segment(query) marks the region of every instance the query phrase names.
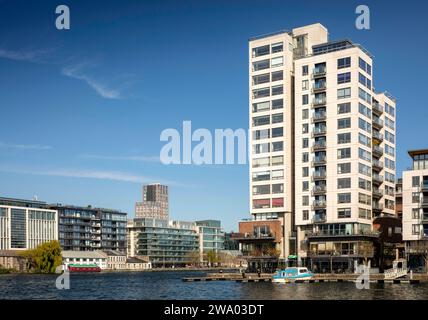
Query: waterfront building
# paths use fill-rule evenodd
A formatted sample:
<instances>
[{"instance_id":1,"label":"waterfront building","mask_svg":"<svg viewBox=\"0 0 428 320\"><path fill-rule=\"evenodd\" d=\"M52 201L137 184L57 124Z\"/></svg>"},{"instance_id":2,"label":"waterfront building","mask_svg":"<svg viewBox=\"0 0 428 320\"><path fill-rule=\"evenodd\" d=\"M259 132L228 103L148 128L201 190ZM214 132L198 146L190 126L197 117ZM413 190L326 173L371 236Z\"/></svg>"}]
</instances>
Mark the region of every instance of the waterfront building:
<instances>
[{"instance_id":1,"label":"waterfront building","mask_svg":"<svg viewBox=\"0 0 428 320\"><path fill-rule=\"evenodd\" d=\"M199 248L200 262L204 264L209 263L207 255L208 252L214 252L218 256L220 251L224 249L224 240L225 238L224 233L221 228L221 222L217 220L203 220L195 222L196 226L196 230L199 236Z\"/></svg>"},{"instance_id":2,"label":"waterfront building","mask_svg":"<svg viewBox=\"0 0 428 320\"><path fill-rule=\"evenodd\" d=\"M130 257L126 259L126 270L132 271L147 270L152 268L151 262L146 258L138 257Z\"/></svg>"},{"instance_id":3,"label":"waterfront building","mask_svg":"<svg viewBox=\"0 0 428 320\"><path fill-rule=\"evenodd\" d=\"M142 194L143 202L137 202L135 206L135 218L151 218L168 220L169 218L168 186L163 185L159 184L152 184L143 186L143 196Z\"/></svg>"},{"instance_id":4,"label":"waterfront building","mask_svg":"<svg viewBox=\"0 0 428 320\"><path fill-rule=\"evenodd\" d=\"M238 233L230 232L226 232L224 236L224 250L228 250L233 251L239 250L239 243L236 238L238 235Z\"/></svg>"},{"instance_id":5,"label":"waterfront building","mask_svg":"<svg viewBox=\"0 0 428 320\"><path fill-rule=\"evenodd\" d=\"M159 267L182 267L190 264L195 263L195 259L199 261L199 236L196 230L196 223L192 222L170 221L162 219L146 218L136 218L128 223L127 229L128 237L128 243L127 247L129 256L146 256L149 260L154 268Z\"/></svg>"},{"instance_id":6,"label":"waterfront building","mask_svg":"<svg viewBox=\"0 0 428 320\"><path fill-rule=\"evenodd\" d=\"M107 256L103 252L99 251L72 251L66 250L62 252L63 264L67 269L69 264L77 265L81 265L96 264L100 269L104 270L108 269L107 260Z\"/></svg>"},{"instance_id":7,"label":"waterfront building","mask_svg":"<svg viewBox=\"0 0 428 320\"><path fill-rule=\"evenodd\" d=\"M100 208L95 208L91 206L84 207L56 204L49 207L58 211L59 217L59 240L63 250L82 251L105 250L116 250L126 252L126 228L127 214L116 210Z\"/></svg>"},{"instance_id":8,"label":"waterfront building","mask_svg":"<svg viewBox=\"0 0 428 320\"><path fill-rule=\"evenodd\" d=\"M413 161L412 168L403 172L402 183L402 210L403 238L405 245L406 253L409 267L414 268L420 268L425 270L428 264L427 260L428 250L428 149L422 149L408 152Z\"/></svg>"},{"instance_id":9,"label":"waterfront building","mask_svg":"<svg viewBox=\"0 0 428 320\"><path fill-rule=\"evenodd\" d=\"M34 200L25 200L1 197L0 200L0 250L19 250L34 249L40 244L54 240L58 240L58 211L49 209L45 202Z\"/></svg>"},{"instance_id":10,"label":"waterfront building","mask_svg":"<svg viewBox=\"0 0 428 320\"><path fill-rule=\"evenodd\" d=\"M127 270L142 270L151 269L151 263L149 262L147 257L129 257L124 253L120 251L106 250L100 252L107 258L107 269L112 270L122 271Z\"/></svg>"},{"instance_id":11,"label":"waterfront building","mask_svg":"<svg viewBox=\"0 0 428 320\"><path fill-rule=\"evenodd\" d=\"M273 228L272 220L278 220L280 235L266 237L264 232L250 231L253 248L274 247L279 250L279 260L290 261L297 253L300 263L307 265L317 264L319 268L333 259L337 268L351 269L355 263L369 258L375 265L374 246L379 234L373 230L373 218L385 215L395 215L395 125L396 101L389 93L376 93L373 84L373 57L367 50L349 40L329 41L326 27L318 23L287 31L283 31L250 39L249 47L250 139L251 148L250 167L250 205L253 222L242 223L243 228L256 230L260 224L254 221L261 221Z\"/></svg>"}]
</instances>

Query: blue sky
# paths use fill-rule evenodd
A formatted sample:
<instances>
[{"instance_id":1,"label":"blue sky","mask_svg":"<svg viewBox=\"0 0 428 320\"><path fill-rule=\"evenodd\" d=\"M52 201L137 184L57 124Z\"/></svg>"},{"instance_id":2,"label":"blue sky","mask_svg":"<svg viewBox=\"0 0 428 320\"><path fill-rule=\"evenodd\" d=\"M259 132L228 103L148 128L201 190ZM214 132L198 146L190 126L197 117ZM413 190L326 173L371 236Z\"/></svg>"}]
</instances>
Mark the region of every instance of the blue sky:
<instances>
[{"instance_id":1,"label":"blue sky","mask_svg":"<svg viewBox=\"0 0 428 320\"><path fill-rule=\"evenodd\" d=\"M364 45L375 57L374 70L375 86L378 91L387 90L398 98L397 116L398 120L397 151L399 172L410 165L406 150L428 147L426 131L428 112L425 101L427 65L426 61L428 21L426 17L427 5L419 1L394 2L390 1L364 1L371 8L371 31L360 31L355 28L355 7L362 2L348 1L150 1L42 1L0 0L0 196L31 198L35 195L43 201L117 208L133 214L134 202L141 199L141 182L162 182L170 185L171 218L187 220L214 218L221 219L226 230L237 229L237 220L248 216L248 167L244 165L222 166L165 166L156 161L163 143L158 139L162 130L168 128L181 128L182 121L191 119L193 128L248 128L248 92L247 39L252 36L319 22L329 28L330 40L348 38ZM55 6L66 3L71 9L71 30L59 31L55 28Z\"/></svg>"}]
</instances>

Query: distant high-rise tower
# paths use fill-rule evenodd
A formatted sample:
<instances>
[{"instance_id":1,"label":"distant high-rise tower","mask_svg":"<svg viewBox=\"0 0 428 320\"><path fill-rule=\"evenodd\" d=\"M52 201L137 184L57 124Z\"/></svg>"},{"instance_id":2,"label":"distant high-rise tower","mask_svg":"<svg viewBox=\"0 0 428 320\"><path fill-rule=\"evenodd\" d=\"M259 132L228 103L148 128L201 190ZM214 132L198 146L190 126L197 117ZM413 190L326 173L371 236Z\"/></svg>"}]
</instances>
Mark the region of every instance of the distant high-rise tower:
<instances>
[{"instance_id":1,"label":"distant high-rise tower","mask_svg":"<svg viewBox=\"0 0 428 320\"><path fill-rule=\"evenodd\" d=\"M159 184L151 184L143 186L143 202L137 202L135 208L135 214L136 218L153 218L169 220L169 217L168 188L169 187Z\"/></svg>"}]
</instances>

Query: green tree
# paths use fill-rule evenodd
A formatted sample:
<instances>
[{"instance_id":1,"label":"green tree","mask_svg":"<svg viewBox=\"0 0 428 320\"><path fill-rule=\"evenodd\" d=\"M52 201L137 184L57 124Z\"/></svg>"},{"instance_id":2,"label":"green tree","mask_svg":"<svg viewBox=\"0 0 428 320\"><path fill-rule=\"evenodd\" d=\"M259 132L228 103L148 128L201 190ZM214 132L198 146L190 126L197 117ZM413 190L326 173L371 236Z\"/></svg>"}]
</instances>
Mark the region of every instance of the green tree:
<instances>
[{"instance_id":1,"label":"green tree","mask_svg":"<svg viewBox=\"0 0 428 320\"><path fill-rule=\"evenodd\" d=\"M200 258L199 251L195 250L193 251L191 251L186 254L187 261L192 265L195 266L199 265L200 261Z\"/></svg>"},{"instance_id":2,"label":"green tree","mask_svg":"<svg viewBox=\"0 0 428 320\"><path fill-rule=\"evenodd\" d=\"M212 250L211 250L207 252L206 256L210 266L219 262L219 258L216 252Z\"/></svg>"},{"instance_id":3,"label":"green tree","mask_svg":"<svg viewBox=\"0 0 428 320\"><path fill-rule=\"evenodd\" d=\"M55 273L57 267L61 265L62 259L61 248L59 242L55 240L55 241L46 242L40 245L34 249L24 251L22 254L27 260L28 268L38 273Z\"/></svg>"}]
</instances>

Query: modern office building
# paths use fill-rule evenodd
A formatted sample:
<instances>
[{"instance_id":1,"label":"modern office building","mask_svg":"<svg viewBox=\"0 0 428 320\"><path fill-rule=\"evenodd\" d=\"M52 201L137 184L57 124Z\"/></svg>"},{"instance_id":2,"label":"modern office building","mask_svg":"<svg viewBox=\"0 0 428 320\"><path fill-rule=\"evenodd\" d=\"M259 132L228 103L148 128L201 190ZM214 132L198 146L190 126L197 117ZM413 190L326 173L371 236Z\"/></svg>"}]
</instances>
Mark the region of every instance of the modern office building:
<instances>
[{"instance_id":1,"label":"modern office building","mask_svg":"<svg viewBox=\"0 0 428 320\"><path fill-rule=\"evenodd\" d=\"M143 186L143 202L137 202L135 206L135 218L149 218L169 220L168 186L163 185L159 184L152 184Z\"/></svg>"},{"instance_id":2,"label":"modern office building","mask_svg":"<svg viewBox=\"0 0 428 320\"><path fill-rule=\"evenodd\" d=\"M126 228L127 214L116 210L100 208L96 208L89 206L85 207L56 204L48 206L52 209L58 211L59 217L59 239L62 249L68 251L83 251L106 250L111 250L126 251Z\"/></svg>"},{"instance_id":3,"label":"modern office building","mask_svg":"<svg viewBox=\"0 0 428 320\"><path fill-rule=\"evenodd\" d=\"M45 202L33 200L26 200L7 198L0 198L0 250L21 250L32 249L43 243L54 240L58 240L58 212L48 208Z\"/></svg>"},{"instance_id":4,"label":"modern office building","mask_svg":"<svg viewBox=\"0 0 428 320\"><path fill-rule=\"evenodd\" d=\"M153 267L180 267L189 264L195 263L195 259L199 260L199 236L196 230L196 224L193 222L171 221L161 219L147 218L136 218L128 223L127 229L128 235L128 243L127 247L129 256L147 256Z\"/></svg>"},{"instance_id":5,"label":"modern office building","mask_svg":"<svg viewBox=\"0 0 428 320\"><path fill-rule=\"evenodd\" d=\"M403 239L405 242L405 248L410 268L422 267L426 269L426 257L428 253L428 149L422 150L416 150L408 152L412 159L413 163L411 170L404 171L402 181L402 211Z\"/></svg>"},{"instance_id":6,"label":"modern office building","mask_svg":"<svg viewBox=\"0 0 428 320\"><path fill-rule=\"evenodd\" d=\"M217 220L203 220L195 222L196 226L196 230L199 235L199 245L200 263L207 263L208 261L207 252L214 252L217 256L220 251L224 249L224 245L225 235L221 228L221 221Z\"/></svg>"},{"instance_id":7,"label":"modern office building","mask_svg":"<svg viewBox=\"0 0 428 320\"><path fill-rule=\"evenodd\" d=\"M360 45L349 40L329 41L327 29L319 23L250 39L249 49L250 53L250 141L252 149L250 160L250 205L253 222L279 220L281 225L281 242L275 241L275 247L281 251L280 258L286 259L297 253L300 261L304 263L323 263L333 258L340 268L348 268L372 250L367 249L377 236L373 229L373 219L380 215L395 215L395 99L386 93L377 93L373 86L373 56ZM258 237L256 231L252 236L257 243L266 242L267 236Z\"/></svg>"}]
</instances>

